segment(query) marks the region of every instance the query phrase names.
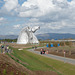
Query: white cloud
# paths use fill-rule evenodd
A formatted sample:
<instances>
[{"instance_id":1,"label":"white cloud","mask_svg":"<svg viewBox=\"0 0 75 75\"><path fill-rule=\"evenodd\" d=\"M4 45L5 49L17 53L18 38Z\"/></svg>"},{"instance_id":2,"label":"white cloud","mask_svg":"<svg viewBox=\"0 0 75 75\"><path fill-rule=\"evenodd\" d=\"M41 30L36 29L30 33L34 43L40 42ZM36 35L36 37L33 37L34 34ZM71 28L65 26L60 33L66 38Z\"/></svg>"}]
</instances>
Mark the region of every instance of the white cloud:
<instances>
[{"instance_id":1,"label":"white cloud","mask_svg":"<svg viewBox=\"0 0 75 75\"><path fill-rule=\"evenodd\" d=\"M38 22L40 20L36 18L32 18L28 20L30 21L28 22Z\"/></svg>"},{"instance_id":2,"label":"white cloud","mask_svg":"<svg viewBox=\"0 0 75 75\"><path fill-rule=\"evenodd\" d=\"M6 20L2 17L0 17L0 21Z\"/></svg>"},{"instance_id":3,"label":"white cloud","mask_svg":"<svg viewBox=\"0 0 75 75\"><path fill-rule=\"evenodd\" d=\"M7 19L3 17L0 17L0 25L6 24L7 23Z\"/></svg>"},{"instance_id":4,"label":"white cloud","mask_svg":"<svg viewBox=\"0 0 75 75\"><path fill-rule=\"evenodd\" d=\"M5 2L4 7L3 5L3 9L6 9L8 12L16 8L18 4L18 0L4 0Z\"/></svg>"},{"instance_id":5,"label":"white cloud","mask_svg":"<svg viewBox=\"0 0 75 75\"><path fill-rule=\"evenodd\" d=\"M15 28L13 29L19 29L21 25L20 24L12 26Z\"/></svg>"},{"instance_id":6,"label":"white cloud","mask_svg":"<svg viewBox=\"0 0 75 75\"><path fill-rule=\"evenodd\" d=\"M45 15L50 12L50 11L55 9L55 6L52 2L52 0L51 1L49 0L29 0L25 1L22 5L22 7L24 7L28 9L28 10L23 11L22 13L22 10L19 14L20 17L39 17Z\"/></svg>"},{"instance_id":7,"label":"white cloud","mask_svg":"<svg viewBox=\"0 0 75 75\"><path fill-rule=\"evenodd\" d=\"M33 26L37 25L41 26L42 29L47 29L48 33L50 30L56 31L54 30L61 30L62 28L65 29L65 27L68 28L72 28L74 27L75 29L75 0L73 0L70 2L69 2L66 0L28 0L26 1L21 5L18 4L18 0L5 0L5 4L3 5L2 10L4 10L4 13L6 13L5 10L10 13L16 14L15 15L20 17L25 18L29 17L28 22L26 22L23 26ZM14 29L20 28L21 26L22 25L14 25L14 27L13 25ZM67 29L66 30L67 32Z\"/></svg>"},{"instance_id":8,"label":"white cloud","mask_svg":"<svg viewBox=\"0 0 75 75\"><path fill-rule=\"evenodd\" d=\"M74 7L75 7L75 0L72 0L69 4Z\"/></svg>"}]
</instances>

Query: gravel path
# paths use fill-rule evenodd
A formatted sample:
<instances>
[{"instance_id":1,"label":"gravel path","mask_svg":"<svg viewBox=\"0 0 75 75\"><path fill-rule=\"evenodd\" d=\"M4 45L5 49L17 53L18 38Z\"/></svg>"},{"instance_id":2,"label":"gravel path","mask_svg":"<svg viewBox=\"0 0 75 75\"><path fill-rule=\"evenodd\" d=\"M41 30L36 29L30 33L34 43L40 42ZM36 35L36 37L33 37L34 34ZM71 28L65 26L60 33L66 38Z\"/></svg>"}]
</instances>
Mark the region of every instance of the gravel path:
<instances>
[{"instance_id":1,"label":"gravel path","mask_svg":"<svg viewBox=\"0 0 75 75\"><path fill-rule=\"evenodd\" d=\"M50 57L50 58L62 61L65 63L69 63L75 65L75 59L74 59L63 57L50 54L42 54L42 56ZM40 52L38 51L34 51L34 49L30 49L28 50L32 52L40 55Z\"/></svg>"}]
</instances>

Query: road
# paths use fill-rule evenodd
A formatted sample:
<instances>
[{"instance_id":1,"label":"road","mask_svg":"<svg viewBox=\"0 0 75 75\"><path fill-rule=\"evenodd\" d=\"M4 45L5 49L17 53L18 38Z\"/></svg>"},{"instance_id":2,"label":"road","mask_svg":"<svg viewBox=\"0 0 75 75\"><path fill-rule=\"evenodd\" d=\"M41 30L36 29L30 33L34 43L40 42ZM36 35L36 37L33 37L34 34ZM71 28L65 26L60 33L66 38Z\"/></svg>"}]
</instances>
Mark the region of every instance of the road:
<instances>
[{"instance_id":1,"label":"road","mask_svg":"<svg viewBox=\"0 0 75 75\"><path fill-rule=\"evenodd\" d=\"M42 56L44 56L54 59L62 61L65 63L69 63L75 65L75 59L68 58L55 55L49 54L42 54ZM38 51L34 51L34 49L30 49L28 50L32 52L40 55L40 52Z\"/></svg>"}]
</instances>

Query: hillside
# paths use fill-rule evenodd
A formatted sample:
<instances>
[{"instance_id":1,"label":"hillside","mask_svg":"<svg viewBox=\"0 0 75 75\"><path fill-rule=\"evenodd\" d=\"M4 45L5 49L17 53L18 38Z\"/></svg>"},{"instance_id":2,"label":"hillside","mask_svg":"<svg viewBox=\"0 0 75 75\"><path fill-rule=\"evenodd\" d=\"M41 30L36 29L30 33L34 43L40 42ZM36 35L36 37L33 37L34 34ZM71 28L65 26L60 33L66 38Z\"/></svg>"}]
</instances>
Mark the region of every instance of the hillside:
<instances>
[{"instance_id":1,"label":"hillside","mask_svg":"<svg viewBox=\"0 0 75 75\"><path fill-rule=\"evenodd\" d=\"M18 38L18 35L0 35L0 39L14 39Z\"/></svg>"},{"instance_id":2,"label":"hillside","mask_svg":"<svg viewBox=\"0 0 75 75\"><path fill-rule=\"evenodd\" d=\"M32 53L27 51L26 49L22 50L18 50L18 48L15 48L9 47L13 49L13 52L10 54L6 53L8 54L1 54L0 52L0 75L59 75L58 72L49 65L45 63L38 59L38 55L36 55Z\"/></svg>"},{"instance_id":3,"label":"hillside","mask_svg":"<svg viewBox=\"0 0 75 75\"><path fill-rule=\"evenodd\" d=\"M24 75L28 74L29 75L33 75L33 72L32 72L20 64L16 62L7 55L5 54L0 54L0 75Z\"/></svg>"},{"instance_id":4,"label":"hillside","mask_svg":"<svg viewBox=\"0 0 75 75\"><path fill-rule=\"evenodd\" d=\"M28 46L26 45L20 46L20 45L12 43L13 44L7 44L11 46L9 48L13 51L10 55L10 53L4 54L5 53L1 54L0 55L0 75L75 75L75 66L71 64L65 63L64 62L49 58L46 57L42 55L34 54L34 53L29 51L28 49L31 49L32 51L31 46L33 47L35 45L28 45L30 47L26 48L24 48ZM18 50L21 49L23 50Z\"/></svg>"},{"instance_id":5,"label":"hillside","mask_svg":"<svg viewBox=\"0 0 75 75\"><path fill-rule=\"evenodd\" d=\"M45 40L48 39L65 39L70 38L75 39L75 34L70 34L68 33L64 34L66 33L63 34L59 33L61 34L57 33L47 33L43 34L38 34L37 37L39 39Z\"/></svg>"},{"instance_id":6,"label":"hillside","mask_svg":"<svg viewBox=\"0 0 75 75\"><path fill-rule=\"evenodd\" d=\"M63 33L43 33L45 34L40 34L36 35L38 39L46 40L47 39L65 39L70 38L75 39L75 34ZM0 35L0 39L17 39L18 37L18 35Z\"/></svg>"}]
</instances>

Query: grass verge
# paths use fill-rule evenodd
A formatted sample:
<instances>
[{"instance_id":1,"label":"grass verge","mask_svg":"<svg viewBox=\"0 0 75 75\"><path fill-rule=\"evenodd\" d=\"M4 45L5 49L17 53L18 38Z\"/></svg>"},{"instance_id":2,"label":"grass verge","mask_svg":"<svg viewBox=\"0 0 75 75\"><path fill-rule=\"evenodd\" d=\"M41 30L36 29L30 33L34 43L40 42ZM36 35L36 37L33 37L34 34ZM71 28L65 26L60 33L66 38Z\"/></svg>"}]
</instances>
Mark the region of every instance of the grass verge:
<instances>
[{"instance_id":1,"label":"grass verge","mask_svg":"<svg viewBox=\"0 0 75 75\"><path fill-rule=\"evenodd\" d=\"M20 63L20 61L18 61L18 60L13 58L13 59L24 66L33 71L41 70L40 71L42 70L43 71L51 71L49 70L57 72L59 75L75 75L75 65L67 64L69 63L64 63L60 61L52 59L39 55L33 53L26 50L26 49L19 51L19 50L15 48L11 48L13 49L13 51L12 55L14 56L23 62L28 63L26 64ZM10 57L12 58L11 54Z\"/></svg>"}]
</instances>

